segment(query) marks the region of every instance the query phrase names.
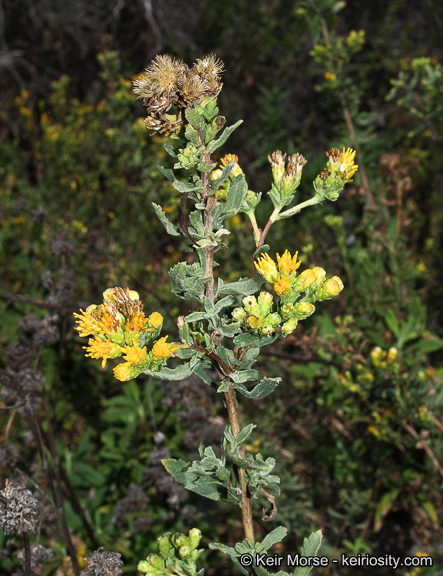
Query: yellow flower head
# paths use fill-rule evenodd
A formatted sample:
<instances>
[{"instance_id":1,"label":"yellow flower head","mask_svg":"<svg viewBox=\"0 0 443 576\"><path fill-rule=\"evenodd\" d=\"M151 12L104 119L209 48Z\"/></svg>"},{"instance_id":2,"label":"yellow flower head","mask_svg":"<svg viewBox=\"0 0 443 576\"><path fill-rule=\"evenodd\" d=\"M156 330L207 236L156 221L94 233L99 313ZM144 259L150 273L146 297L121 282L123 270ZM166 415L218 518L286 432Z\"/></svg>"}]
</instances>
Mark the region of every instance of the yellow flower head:
<instances>
[{"instance_id":1,"label":"yellow flower head","mask_svg":"<svg viewBox=\"0 0 443 576\"><path fill-rule=\"evenodd\" d=\"M220 162L223 167L227 166L227 164L231 161L233 162L233 166L230 175L232 177L236 176L240 174L243 174L243 170L241 168L238 163L238 156L234 154L227 154L222 158Z\"/></svg>"},{"instance_id":2,"label":"yellow flower head","mask_svg":"<svg viewBox=\"0 0 443 576\"><path fill-rule=\"evenodd\" d=\"M325 293L326 294L331 297L336 295L342 291L343 287L343 283L339 277L335 276L334 277L330 279L323 284L322 289Z\"/></svg>"},{"instance_id":3,"label":"yellow flower head","mask_svg":"<svg viewBox=\"0 0 443 576\"><path fill-rule=\"evenodd\" d=\"M345 148L343 148L343 151L339 158L340 166L340 173L345 181L346 183L352 182L352 178L355 173L358 169L358 165L354 165L354 160L356 152L350 148L348 148L345 153Z\"/></svg>"},{"instance_id":4,"label":"yellow flower head","mask_svg":"<svg viewBox=\"0 0 443 576\"><path fill-rule=\"evenodd\" d=\"M127 318L125 326L125 331L129 332L133 332L152 331L152 328L145 328L147 320L143 312L139 312L135 311L131 316Z\"/></svg>"},{"instance_id":5,"label":"yellow flower head","mask_svg":"<svg viewBox=\"0 0 443 576\"><path fill-rule=\"evenodd\" d=\"M218 169L215 170L211 172L210 178L211 180L215 180L219 178L222 174L222 170L218 168Z\"/></svg>"},{"instance_id":6,"label":"yellow flower head","mask_svg":"<svg viewBox=\"0 0 443 576\"><path fill-rule=\"evenodd\" d=\"M279 278L277 282L275 283L273 287L276 293L280 295L285 294L289 292L291 287L289 280L286 278Z\"/></svg>"},{"instance_id":7,"label":"yellow flower head","mask_svg":"<svg viewBox=\"0 0 443 576\"><path fill-rule=\"evenodd\" d=\"M298 251L292 258L290 252L286 249L283 255L281 256L277 253L276 257L277 257L278 266L280 273L284 276L288 276L298 269L302 262L297 261Z\"/></svg>"},{"instance_id":8,"label":"yellow flower head","mask_svg":"<svg viewBox=\"0 0 443 576\"><path fill-rule=\"evenodd\" d=\"M114 376L117 380L122 381L126 381L132 379L133 370L132 369L132 365L128 362L124 363L122 363L117 365L113 370Z\"/></svg>"},{"instance_id":9,"label":"yellow flower head","mask_svg":"<svg viewBox=\"0 0 443 576\"><path fill-rule=\"evenodd\" d=\"M94 359L102 359L102 368L104 368L106 364L107 360L109 356L113 351L113 347L109 339L105 340L95 337L95 339L91 338L89 339L87 347L83 347L87 352L85 355Z\"/></svg>"},{"instance_id":10,"label":"yellow flower head","mask_svg":"<svg viewBox=\"0 0 443 576\"><path fill-rule=\"evenodd\" d=\"M249 326L253 329L257 329L261 327L263 323L262 319L260 317L253 315L252 315L248 317L247 322Z\"/></svg>"},{"instance_id":11,"label":"yellow flower head","mask_svg":"<svg viewBox=\"0 0 443 576\"><path fill-rule=\"evenodd\" d=\"M172 353L176 351L180 347L173 344L175 343L165 343L168 337L166 336L157 341L152 348L152 352L155 358L160 359L165 359L170 357Z\"/></svg>"},{"instance_id":12,"label":"yellow flower head","mask_svg":"<svg viewBox=\"0 0 443 576\"><path fill-rule=\"evenodd\" d=\"M270 258L268 254L265 254L259 258L257 262L255 262L255 266L257 270L261 275L268 283L273 284L277 281L279 277L276 263Z\"/></svg>"},{"instance_id":13,"label":"yellow flower head","mask_svg":"<svg viewBox=\"0 0 443 576\"><path fill-rule=\"evenodd\" d=\"M138 364L146 359L147 356L146 347L143 347L142 350L134 338L132 346L125 346L120 348L124 354L124 358L129 364L134 365Z\"/></svg>"},{"instance_id":14,"label":"yellow flower head","mask_svg":"<svg viewBox=\"0 0 443 576\"><path fill-rule=\"evenodd\" d=\"M112 332L118 329L119 323L118 319L102 306L90 305L86 311L80 310L81 314L74 313L78 326L75 327L81 337L84 337L94 333L99 334L105 334L109 332Z\"/></svg>"},{"instance_id":15,"label":"yellow flower head","mask_svg":"<svg viewBox=\"0 0 443 576\"><path fill-rule=\"evenodd\" d=\"M160 313L156 312L155 312L150 315L148 320L150 325L154 328L157 328L162 326L163 322L163 317Z\"/></svg>"}]
</instances>

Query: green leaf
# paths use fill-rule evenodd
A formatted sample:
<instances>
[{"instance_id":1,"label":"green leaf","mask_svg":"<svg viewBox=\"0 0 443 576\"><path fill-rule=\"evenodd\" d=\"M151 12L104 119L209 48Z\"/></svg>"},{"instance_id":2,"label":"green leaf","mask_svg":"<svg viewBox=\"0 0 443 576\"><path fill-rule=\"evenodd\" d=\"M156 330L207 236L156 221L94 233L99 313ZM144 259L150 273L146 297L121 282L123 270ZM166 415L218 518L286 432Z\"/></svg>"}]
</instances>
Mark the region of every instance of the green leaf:
<instances>
[{"instance_id":1,"label":"green leaf","mask_svg":"<svg viewBox=\"0 0 443 576\"><path fill-rule=\"evenodd\" d=\"M322 538L322 533L320 530L311 534L308 539L305 538L301 552L301 556L309 557L313 557L318 555L318 551L320 547ZM312 566L302 567L298 566L293 572L293 576L307 576L312 569Z\"/></svg>"},{"instance_id":2,"label":"green leaf","mask_svg":"<svg viewBox=\"0 0 443 576\"><path fill-rule=\"evenodd\" d=\"M168 458L161 461L168 473L179 483L183 485L186 489L194 492L212 500L217 501L221 500L221 496L217 482L210 478L196 476L195 472L189 472L190 464L180 460Z\"/></svg>"},{"instance_id":3,"label":"green leaf","mask_svg":"<svg viewBox=\"0 0 443 576\"><path fill-rule=\"evenodd\" d=\"M407 348L408 352L419 351L425 353L431 353L439 350L443 348L443 339L433 338L431 339L422 339L416 343L415 343Z\"/></svg>"},{"instance_id":4,"label":"green leaf","mask_svg":"<svg viewBox=\"0 0 443 576\"><path fill-rule=\"evenodd\" d=\"M251 345L256 345L258 341L258 338L248 333L242 333L235 337L233 341L234 345L238 347L238 348L242 348Z\"/></svg>"},{"instance_id":5,"label":"green leaf","mask_svg":"<svg viewBox=\"0 0 443 576\"><path fill-rule=\"evenodd\" d=\"M286 536L288 531L286 527L281 526L276 528L265 537L261 543L264 550L267 550L275 544L282 541L285 536Z\"/></svg>"},{"instance_id":6,"label":"green leaf","mask_svg":"<svg viewBox=\"0 0 443 576\"><path fill-rule=\"evenodd\" d=\"M195 109L191 108L187 108L185 112L186 119L187 119L190 125L196 128L202 128L204 127L204 123L203 116L196 111Z\"/></svg>"},{"instance_id":7,"label":"green leaf","mask_svg":"<svg viewBox=\"0 0 443 576\"><path fill-rule=\"evenodd\" d=\"M388 309L385 314L384 319L387 326L396 339L399 335L399 325L398 320L394 312L390 309Z\"/></svg>"},{"instance_id":8,"label":"green leaf","mask_svg":"<svg viewBox=\"0 0 443 576\"><path fill-rule=\"evenodd\" d=\"M277 385L281 382L281 378L263 378L253 389L249 390L242 384L236 384L235 389L243 395L250 399L259 400L264 398L273 392Z\"/></svg>"},{"instance_id":9,"label":"green leaf","mask_svg":"<svg viewBox=\"0 0 443 576\"><path fill-rule=\"evenodd\" d=\"M266 244L265 244L261 246L254 252L253 258L256 259L260 257L261 255L269 252L270 246Z\"/></svg>"},{"instance_id":10,"label":"green leaf","mask_svg":"<svg viewBox=\"0 0 443 576\"><path fill-rule=\"evenodd\" d=\"M421 504L421 506L428 516L433 525L436 526L438 525L438 514L434 506L431 501L427 500Z\"/></svg>"},{"instance_id":11,"label":"green leaf","mask_svg":"<svg viewBox=\"0 0 443 576\"><path fill-rule=\"evenodd\" d=\"M238 213L242 205L245 193L247 192L247 184L245 178L243 174L239 174L234 177L230 185L227 196L225 207L223 213L225 218L232 217Z\"/></svg>"},{"instance_id":12,"label":"green leaf","mask_svg":"<svg viewBox=\"0 0 443 576\"><path fill-rule=\"evenodd\" d=\"M239 120L238 122L231 126L225 129L222 133L219 138L210 142L207 147L207 151L210 155L212 153L226 142L229 137L233 132L244 120Z\"/></svg>"},{"instance_id":13,"label":"green leaf","mask_svg":"<svg viewBox=\"0 0 443 576\"><path fill-rule=\"evenodd\" d=\"M256 425L251 423L247 425L241 430L236 439L236 443L239 444L243 443L249 436L252 432L255 427L256 429Z\"/></svg>"},{"instance_id":14,"label":"green leaf","mask_svg":"<svg viewBox=\"0 0 443 576\"><path fill-rule=\"evenodd\" d=\"M377 533L382 527L383 518L388 514L397 498L401 489L395 488L388 492L383 495L377 505L374 516L374 529Z\"/></svg>"},{"instance_id":15,"label":"green leaf","mask_svg":"<svg viewBox=\"0 0 443 576\"><path fill-rule=\"evenodd\" d=\"M249 369L247 370L243 370L234 372L230 375L232 380L235 384L240 384L244 382L250 381L257 380L258 376L258 371L254 369Z\"/></svg>"},{"instance_id":16,"label":"green leaf","mask_svg":"<svg viewBox=\"0 0 443 576\"><path fill-rule=\"evenodd\" d=\"M185 317L185 320L187 323L199 321L208 319L211 316L205 311L198 311L193 313L192 313Z\"/></svg>"},{"instance_id":17,"label":"green leaf","mask_svg":"<svg viewBox=\"0 0 443 576\"><path fill-rule=\"evenodd\" d=\"M152 203L153 207L158 219L164 227L166 231L169 235L176 236L180 236L179 228L175 225L170 222L166 216L161 206L154 203Z\"/></svg>"},{"instance_id":18,"label":"green leaf","mask_svg":"<svg viewBox=\"0 0 443 576\"><path fill-rule=\"evenodd\" d=\"M253 278L244 280L240 280L236 282L226 284L219 290L219 294L228 294L235 295L248 296L257 292L264 283L264 279L257 273Z\"/></svg>"},{"instance_id":19,"label":"green leaf","mask_svg":"<svg viewBox=\"0 0 443 576\"><path fill-rule=\"evenodd\" d=\"M236 323L226 324L222 324L216 327L221 336L224 336L229 338L233 338L241 330L240 325L237 321Z\"/></svg>"},{"instance_id":20,"label":"green leaf","mask_svg":"<svg viewBox=\"0 0 443 576\"><path fill-rule=\"evenodd\" d=\"M177 155L175 150L172 145L168 142L164 143L164 148L169 155L173 157L176 157Z\"/></svg>"},{"instance_id":21,"label":"green leaf","mask_svg":"<svg viewBox=\"0 0 443 576\"><path fill-rule=\"evenodd\" d=\"M210 366L208 362L203 358L196 355L190 362L180 365L173 369L167 368L163 368L159 371L155 372L147 371L145 372L155 377L164 380L169 380L176 381L183 380L190 377L193 374L196 367L197 366L209 368Z\"/></svg>"},{"instance_id":22,"label":"green leaf","mask_svg":"<svg viewBox=\"0 0 443 576\"><path fill-rule=\"evenodd\" d=\"M220 177L212 181L211 182L211 188L213 191L217 191L223 182L224 182L228 179L233 166L233 161L231 160L223 169L221 173Z\"/></svg>"},{"instance_id":23,"label":"green leaf","mask_svg":"<svg viewBox=\"0 0 443 576\"><path fill-rule=\"evenodd\" d=\"M189 124L186 127L185 132L185 136L188 141L197 146L201 144L197 131Z\"/></svg>"}]
</instances>

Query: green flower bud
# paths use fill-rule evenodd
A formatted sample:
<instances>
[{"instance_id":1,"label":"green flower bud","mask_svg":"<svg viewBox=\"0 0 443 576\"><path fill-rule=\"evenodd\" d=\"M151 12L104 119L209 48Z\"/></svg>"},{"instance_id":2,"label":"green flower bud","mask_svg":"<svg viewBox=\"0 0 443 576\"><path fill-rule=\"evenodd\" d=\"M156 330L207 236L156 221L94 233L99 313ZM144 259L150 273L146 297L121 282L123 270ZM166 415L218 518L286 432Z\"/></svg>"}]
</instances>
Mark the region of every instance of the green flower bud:
<instances>
[{"instance_id":1,"label":"green flower bud","mask_svg":"<svg viewBox=\"0 0 443 576\"><path fill-rule=\"evenodd\" d=\"M188 545L184 545L179 548L179 555L183 558L188 558L191 554L191 549Z\"/></svg>"},{"instance_id":2,"label":"green flower bud","mask_svg":"<svg viewBox=\"0 0 443 576\"><path fill-rule=\"evenodd\" d=\"M293 288L296 292L300 292L305 290L315 282L316 278L315 269L306 269L297 277L294 283Z\"/></svg>"},{"instance_id":3,"label":"green flower bud","mask_svg":"<svg viewBox=\"0 0 443 576\"><path fill-rule=\"evenodd\" d=\"M315 312L315 308L313 304L308 302L298 302L300 303L295 303L293 307L292 316L298 320L303 320L307 318Z\"/></svg>"},{"instance_id":4,"label":"green flower bud","mask_svg":"<svg viewBox=\"0 0 443 576\"><path fill-rule=\"evenodd\" d=\"M240 212L247 212L254 211L260 201L261 197L261 193L256 193L251 190L248 190L245 195L242 204Z\"/></svg>"},{"instance_id":5,"label":"green flower bud","mask_svg":"<svg viewBox=\"0 0 443 576\"><path fill-rule=\"evenodd\" d=\"M277 326L281 323L282 319L280 315L280 314L275 312L268 315L265 319L265 324L275 327Z\"/></svg>"},{"instance_id":6,"label":"green flower bud","mask_svg":"<svg viewBox=\"0 0 443 576\"><path fill-rule=\"evenodd\" d=\"M319 301L327 300L339 294L343 289L344 285L340 278L336 276L328 280L319 288L315 292L315 299Z\"/></svg>"},{"instance_id":7,"label":"green flower bud","mask_svg":"<svg viewBox=\"0 0 443 576\"><path fill-rule=\"evenodd\" d=\"M242 322L244 319L247 313L243 308L238 307L233 310L232 315L233 319L237 321L238 322Z\"/></svg>"},{"instance_id":8,"label":"green flower bud","mask_svg":"<svg viewBox=\"0 0 443 576\"><path fill-rule=\"evenodd\" d=\"M280 314L281 314L283 320L287 320L293 316L293 310L294 306L292 303L288 303L281 306L280 310Z\"/></svg>"},{"instance_id":9,"label":"green flower bud","mask_svg":"<svg viewBox=\"0 0 443 576\"><path fill-rule=\"evenodd\" d=\"M140 572L147 573L149 569L150 570L151 570L151 566L149 565L147 561L140 561L137 566L137 570Z\"/></svg>"},{"instance_id":10,"label":"green flower bud","mask_svg":"<svg viewBox=\"0 0 443 576\"><path fill-rule=\"evenodd\" d=\"M285 337L292 333L296 328L298 323L297 319L293 318L285 322L282 326L282 335Z\"/></svg>"},{"instance_id":11,"label":"green flower bud","mask_svg":"<svg viewBox=\"0 0 443 576\"><path fill-rule=\"evenodd\" d=\"M170 551L172 547L170 538L172 534L168 532L157 538L160 553L164 556L162 557L167 557L169 552Z\"/></svg>"},{"instance_id":12,"label":"green flower bud","mask_svg":"<svg viewBox=\"0 0 443 576\"><path fill-rule=\"evenodd\" d=\"M159 555L155 554L150 554L147 558L147 560L152 567L159 571L163 571L165 567L165 561Z\"/></svg>"},{"instance_id":13,"label":"green flower bud","mask_svg":"<svg viewBox=\"0 0 443 576\"><path fill-rule=\"evenodd\" d=\"M260 316L264 317L270 313L273 303L273 296L269 293L264 291L262 292L261 292L258 298L259 312Z\"/></svg>"},{"instance_id":14,"label":"green flower bud","mask_svg":"<svg viewBox=\"0 0 443 576\"><path fill-rule=\"evenodd\" d=\"M177 549L179 549L183 546L188 546L189 542L188 543L188 539L184 534L180 533L176 533L172 538L174 545Z\"/></svg>"},{"instance_id":15,"label":"green flower bud","mask_svg":"<svg viewBox=\"0 0 443 576\"><path fill-rule=\"evenodd\" d=\"M249 313L255 314L259 314L259 307L256 298L252 295L253 296L248 296L243 299L243 303L245 310Z\"/></svg>"}]
</instances>

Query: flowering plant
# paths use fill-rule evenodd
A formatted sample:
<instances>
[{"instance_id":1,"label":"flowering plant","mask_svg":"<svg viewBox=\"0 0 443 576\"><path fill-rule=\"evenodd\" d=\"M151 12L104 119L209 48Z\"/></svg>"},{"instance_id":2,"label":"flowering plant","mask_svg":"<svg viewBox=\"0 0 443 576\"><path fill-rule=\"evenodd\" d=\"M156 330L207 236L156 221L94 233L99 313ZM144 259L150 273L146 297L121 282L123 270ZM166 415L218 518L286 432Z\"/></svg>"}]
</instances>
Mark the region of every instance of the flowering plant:
<instances>
[{"instance_id":1,"label":"flowering plant","mask_svg":"<svg viewBox=\"0 0 443 576\"><path fill-rule=\"evenodd\" d=\"M224 397L229 419L221 443L220 456L209 446L200 446L200 460L189 462L168 458L162 463L175 480L190 490L212 500L225 500L240 507L245 538L233 547L215 543L211 547L227 553L241 573L250 573L242 559L247 554L253 560L285 536L286 528L277 527L260 542L255 540L252 502L262 496L269 501L270 511L263 510L262 521L273 521L277 514L276 497L279 493L279 477L273 473L275 459L245 453L244 444L256 426L251 423L242 427L239 422L237 400L240 395L255 401L267 397L280 382L280 378L260 377L253 367L261 348L294 332L298 323L315 313L315 303L335 297L344 287L338 276L326 280L326 270L317 266L299 273L298 253L291 255L289 249L271 259L265 239L273 223L292 216L306 207L328 200L335 201L357 170L354 151L333 149L327 153L327 165L314 181L314 196L310 199L291 207L307 160L299 153L288 157L278 150L269 156L273 179L269 195L274 209L262 230L254 216L262 195L249 189L236 155L225 155L218 164L212 157L242 121L224 129L226 119L218 113L217 97L221 89L222 62L212 55L198 59L191 69L182 62L166 56L157 56L147 69L134 83L134 90L147 108L146 129L169 135L176 143L181 133L185 141L175 149L169 141L164 148L175 161L174 168L158 168L181 195L178 226L170 221L160 205L153 204L156 215L169 234L188 238L196 258L175 265L170 271L171 287L174 294L199 305L199 310L178 318L179 342L169 343L160 334L163 318L157 311L146 317L138 294L130 289L114 288L105 291L103 303L76 314L79 336L90 336L86 350L88 356L102 361L123 356L125 362L114 367L114 376L123 382L144 373L166 380L181 380L194 374ZM229 219L239 213L246 213L251 223L256 247L251 275L234 282L226 282L214 273L216 253L224 248ZM159 540L160 555L154 554L138 564L138 569L147 574L203 574L195 566L201 551L197 549L202 534L194 528L188 536L167 534ZM319 530L306 539L301 555L316 556L322 535ZM180 359L175 367L167 367L169 357ZM269 573L256 563L254 569L258 575ZM186 171L183 179L177 178L175 170ZM307 574L296 568L294 574Z\"/></svg>"}]
</instances>

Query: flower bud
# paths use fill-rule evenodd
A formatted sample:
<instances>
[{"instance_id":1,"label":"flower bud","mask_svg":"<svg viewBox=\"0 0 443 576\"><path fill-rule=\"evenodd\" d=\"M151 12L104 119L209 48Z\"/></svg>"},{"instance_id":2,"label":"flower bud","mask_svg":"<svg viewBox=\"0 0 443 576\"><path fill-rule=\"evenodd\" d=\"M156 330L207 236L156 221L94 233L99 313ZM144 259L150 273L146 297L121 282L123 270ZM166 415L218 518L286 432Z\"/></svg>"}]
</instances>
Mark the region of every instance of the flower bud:
<instances>
[{"instance_id":1,"label":"flower bud","mask_svg":"<svg viewBox=\"0 0 443 576\"><path fill-rule=\"evenodd\" d=\"M238 307L232 311L232 318L238 322L242 322L244 319L247 313L244 308Z\"/></svg>"},{"instance_id":2,"label":"flower bud","mask_svg":"<svg viewBox=\"0 0 443 576\"><path fill-rule=\"evenodd\" d=\"M190 546L193 550L199 546L201 540L202 534L200 530L196 528L194 528L189 531L188 537Z\"/></svg>"},{"instance_id":3,"label":"flower bud","mask_svg":"<svg viewBox=\"0 0 443 576\"><path fill-rule=\"evenodd\" d=\"M285 337L292 333L296 328L298 323L297 319L293 318L285 322L282 326L282 335Z\"/></svg>"},{"instance_id":4,"label":"flower bud","mask_svg":"<svg viewBox=\"0 0 443 576\"><path fill-rule=\"evenodd\" d=\"M294 289L298 292L305 290L315 282L317 278L315 273L313 269L307 269L302 272L296 279L294 285Z\"/></svg>"},{"instance_id":5,"label":"flower bud","mask_svg":"<svg viewBox=\"0 0 443 576\"><path fill-rule=\"evenodd\" d=\"M183 546L187 546L189 542L188 543L188 539L184 534L180 533L176 533L172 538L174 545L177 549L179 549Z\"/></svg>"},{"instance_id":6,"label":"flower bud","mask_svg":"<svg viewBox=\"0 0 443 576\"><path fill-rule=\"evenodd\" d=\"M189 546L188 545L184 545L179 548L179 554L182 558L186 558L190 556L191 552L191 550Z\"/></svg>"},{"instance_id":7,"label":"flower bud","mask_svg":"<svg viewBox=\"0 0 443 576\"><path fill-rule=\"evenodd\" d=\"M258 271L265 280L267 282L270 284L275 284L279 277L276 263L267 255L269 254L264 254L255 262L255 266Z\"/></svg>"},{"instance_id":8,"label":"flower bud","mask_svg":"<svg viewBox=\"0 0 443 576\"><path fill-rule=\"evenodd\" d=\"M292 303L281 305L280 312L281 315L284 320L287 320L293 316L293 312L294 306Z\"/></svg>"},{"instance_id":9,"label":"flower bud","mask_svg":"<svg viewBox=\"0 0 443 576\"><path fill-rule=\"evenodd\" d=\"M381 364L380 363L382 356L382 350L378 345L377 347L373 348L370 354L371 359L374 366L377 367Z\"/></svg>"},{"instance_id":10,"label":"flower bud","mask_svg":"<svg viewBox=\"0 0 443 576\"><path fill-rule=\"evenodd\" d=\"M254 313L258 312L258 304L256 298L252 295L253 296L248 296L243 299L243 303L245 310L249 313Z\"/></svg>"},{"instance_id":11,"label":"flower bud","mask_svg":"<svg viewBox=\"0 0 443 576\"><path fill-rule=\"evenodd\" d=\"M393 363L396 359L398 354L398 350L394 347L391 347L388 352L387 358L387 362L389 363Z\"/></svg>"},{"instance_id":12,"label":"flower bud","mask_svg":"<svg viewBox=\"0 0 443 576\"><path fill-rule=\"evenodd\" d=\"M292 312L292 316L298 320L303 320L307 318L312 315L315 311L315 307L312 303L306 302L300 302L294 304Z\"/></svg>"},{"instance_id":13,"label":"flower bud","mask_svg":"<svg viewBox=\"0 0 443 576\"><path fill-rule=\"evenodd\" d=\"M269 293L264 291L262 292L261 292L258 298L258 303L260 316L264 317L270 313L273 303L273 296Z\"/></svg>"},{"instance_id":14,"label":"flower bud","mask_svg":"<svg viewBox=\"0 0 443 576\"><path fill-rule=\"evenodd\" d=\"M163 571L165 567L165 562L163 558L162 558L157 554L150 554L147 558L148 563L157 570L159 571Z\"/></svg>"},{"instance_id":15,"label":"flower bud","mask_svg":"<svg viewBox=\"0 0 443 576\"><path fill-rule=\"evenodd\" d=\"M160 553L165 557L167 556L172 547L170 539L171 534L170 533L166 533L161 536L157 538L157 540L159 548Z\"/></svg>"},{"instance_id":16,"label":"flower bud","mask_svg":"<svg viewBox=\"0 0 443 576\"><path fill-rule=\"evenodd\" d=\"M336 276L326 281L320 288L315 291L315 298L320 301L327 300L339 294L342 290L344 286L340 278Z\"/></svg>"}]
</instances>

